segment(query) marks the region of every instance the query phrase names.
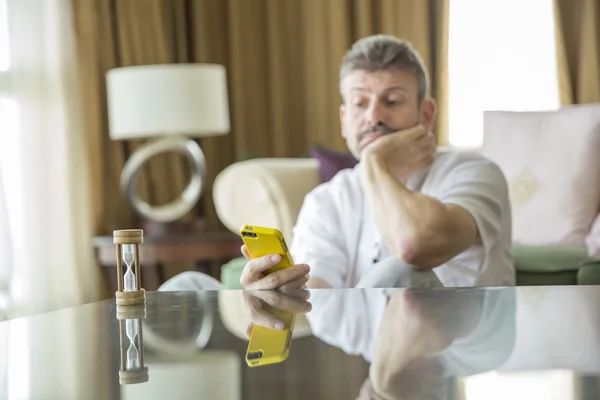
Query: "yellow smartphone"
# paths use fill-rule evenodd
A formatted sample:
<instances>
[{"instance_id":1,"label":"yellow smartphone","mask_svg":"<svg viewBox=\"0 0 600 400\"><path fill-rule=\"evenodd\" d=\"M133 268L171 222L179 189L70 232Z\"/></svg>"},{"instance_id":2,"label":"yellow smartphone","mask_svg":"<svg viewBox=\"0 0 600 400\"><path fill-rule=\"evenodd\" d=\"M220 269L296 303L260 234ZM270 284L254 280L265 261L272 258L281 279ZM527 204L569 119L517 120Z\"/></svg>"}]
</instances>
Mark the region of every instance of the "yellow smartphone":
<instances>
[{"instance_id":1,"label":"yellow smartphone","mask_svg":"<svg viewBox=\"0 0 600 400\"><path fill-rule=\"evenodd\" d=\"M240 231L241 237L248 250L251 259L260 257L271 254L279 254L282 260L275 266L265 271L268 274L293 265L293 262L284 238L282 232L277 229L248 225L244 225Z\"/></svg>"},{"instance_id":2,"label":"yellow smartphone","mask_svg":"<svg viewBox=\"0 0 600 400\"><path fill-rule=\"evenodd\" d=\"M248 366L253 367L283 362L289 355L293 330L296 318L295 314L268 306L265 311L275 316L285 323L284 330L274 330L257 325L253 326L245 357ZM281 254L281 262L264 272L268 274L293 265L293 261L282 233L277 229L248 225L244 225L240 232L242 239L248 250L249 255L252 259L272 254Z\"/></svg>"}]
</instances>

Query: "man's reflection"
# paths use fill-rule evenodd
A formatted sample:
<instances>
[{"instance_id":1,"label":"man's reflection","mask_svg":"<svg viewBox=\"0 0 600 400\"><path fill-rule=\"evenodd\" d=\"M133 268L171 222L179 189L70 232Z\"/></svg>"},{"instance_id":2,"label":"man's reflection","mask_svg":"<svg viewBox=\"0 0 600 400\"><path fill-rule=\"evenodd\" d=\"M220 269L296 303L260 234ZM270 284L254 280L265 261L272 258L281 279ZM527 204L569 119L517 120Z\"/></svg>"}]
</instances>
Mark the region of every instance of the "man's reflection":
<instances>
[{"instance_id":1,"label":"man's reflection","mask_svg":"<svg viewBox=\"0 0 600 400\"><path fill-rule=\"evenodd\" d=\"M434 357L425 357L414 361L407 365L401 370L396 367L392 369L397 372L391 376L386 380L379 381L373 378L371 371L369 378L366 379L361 388L357 398L358 400L369 399L392 399L396 400L407 399L413 399L444 400L448 398L449 388L449 381L444 375L444 369L439 360ZM377 386L373 383L377 381Z\"/></svg>"},{"instance_id":2,"label":"man's reflection","mask_svg":"<svg viewBox=\"0 0 600 400\"><path fill-rule=\"evenodd\" d=\"M247 291L242 294L244 312L251 323L245 330L246 335L250 335L252 323L274 329L278 329L278 319L267 310L273 308L298 314L306 314L313 335L333 346L339 347L348 354L362 355L371 364L369 376L360 392L361 398L404 398L408 399L433 398L447 398L452 377L466 376L499 368L506 362L514 346L515 338L515 288L438 288L434 289L374 289L330 290L260 291Z\"/></svg>"},{"instance_id":3,"label":"man's reflection","mask_svg":"<svg viewBox=\"0 0 600 400\"><path fill-rule=\"evenodd\" d=\"M444 399L448 392L449 376L464 376L497 368L504 363L509 356L514 345L515 333L515 298L514 289L475 289L403 290L377 290L312 293L313 312L307 315L314 334L330 344L341 348L349 354L360 354L371 363L369 377L361 389L359 398Z\"/></svg>"}]
</instances>

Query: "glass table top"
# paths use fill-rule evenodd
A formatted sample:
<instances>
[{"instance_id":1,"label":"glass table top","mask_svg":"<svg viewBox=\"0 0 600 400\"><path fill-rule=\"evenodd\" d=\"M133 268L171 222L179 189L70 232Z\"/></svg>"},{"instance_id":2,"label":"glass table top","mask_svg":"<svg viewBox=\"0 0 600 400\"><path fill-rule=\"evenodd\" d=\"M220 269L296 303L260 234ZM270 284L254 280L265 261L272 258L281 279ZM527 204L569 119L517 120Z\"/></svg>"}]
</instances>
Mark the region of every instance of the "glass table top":
<instances>
[{"instance_id":1,"label":"glass table top","mask_svg":"<svg viewBox=\"0 0 600 400\"><path fill-rule=\"evenodd\" d=\"M600 286L563 287L314 290L293 293L236 291L148 292L143 308L117 307L114 299L0 323L0 398L31 399L163 399L167 398L214 399L487 399L600 399ZM251 322L270 327L283 315L277 308L297 312L288 357L270 365L248 366L246 358Z\"/></svg>"}]
</instances>

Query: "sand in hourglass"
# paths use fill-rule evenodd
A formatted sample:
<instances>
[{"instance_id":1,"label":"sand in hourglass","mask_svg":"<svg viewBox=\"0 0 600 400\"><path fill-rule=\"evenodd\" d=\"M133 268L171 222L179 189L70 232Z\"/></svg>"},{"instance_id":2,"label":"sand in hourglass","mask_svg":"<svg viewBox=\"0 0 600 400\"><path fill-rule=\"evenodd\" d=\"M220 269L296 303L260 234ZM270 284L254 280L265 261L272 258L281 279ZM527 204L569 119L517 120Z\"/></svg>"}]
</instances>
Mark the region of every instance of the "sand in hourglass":
<instances>
[{"instance_id":1,"label":"sand in hourglass","mask_svg":"<svg viewBox=\"0 0 600 400\"><path fill-rule=\"evenodd\" d=\"M126 244L128 245L123 245L122 249L123 253L123 260L127 266L127 270L124 276L124 291L126 292L135 291L135 276L132 270L132 268L134 261L134 245L130 244Z\"/></svg>"},{"instance_id":2,"label":"sand in hourglass","mask_svg":"<svg viewBox=\"0 0 600 400\"><path fill-rule=\"evenodd\" d=\"M128 370L140 368L139 358L138 355L139 355L138 350L136 346L137 330L138 320L130 319L126 319L126 335L130 343L128 348L127 353L126 369Z\"/></svg>"}]
</instances>

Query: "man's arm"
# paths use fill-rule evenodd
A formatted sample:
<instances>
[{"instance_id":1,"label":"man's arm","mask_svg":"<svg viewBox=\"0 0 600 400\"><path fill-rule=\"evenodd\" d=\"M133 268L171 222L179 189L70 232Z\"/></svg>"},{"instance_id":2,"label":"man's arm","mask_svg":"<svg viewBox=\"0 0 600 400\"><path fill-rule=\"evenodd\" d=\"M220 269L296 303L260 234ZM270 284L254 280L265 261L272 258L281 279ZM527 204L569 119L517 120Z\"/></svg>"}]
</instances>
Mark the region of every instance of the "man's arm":
<instances>
[{"instance_id":1,"label":"man's arm","mask_svg":"<svg viewBox=\"0 0 600 400\"><path fill-rule=\"evenodd\" d=\"M365 190L370 211L378 228L383 236L385 242L394 255L416 268L431 269L444 263L478 242L479 238L476 224L470 213L460 206L446 205L435 199L417 192L412 192L391 173L383 162L374 154L365 154L363 161L365 176Z\"/></svg>"}]
</instances>

